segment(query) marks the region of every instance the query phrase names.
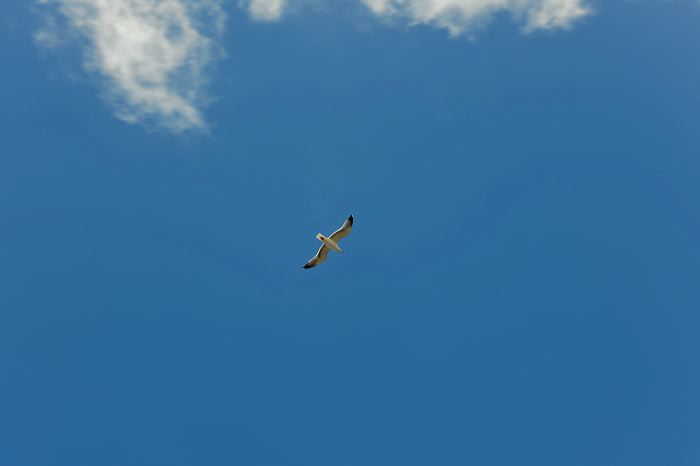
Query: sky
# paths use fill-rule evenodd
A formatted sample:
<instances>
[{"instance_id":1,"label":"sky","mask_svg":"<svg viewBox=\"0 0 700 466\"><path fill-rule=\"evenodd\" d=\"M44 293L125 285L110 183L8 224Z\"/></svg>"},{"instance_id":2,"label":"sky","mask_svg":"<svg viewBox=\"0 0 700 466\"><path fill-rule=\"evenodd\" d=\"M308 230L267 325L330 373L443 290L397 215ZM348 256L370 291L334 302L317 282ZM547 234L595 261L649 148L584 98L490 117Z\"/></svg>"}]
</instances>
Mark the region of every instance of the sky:
<instances>
[{"instance_id":1,"label":"sky","mask_svg":"<svg viewBox=\"0 0 700 466\"><path fill-rule=\"evenodd\" d=\"M0 7L0 284L0 464L18 466L694 466L700 464L700 9L698 1L504 0L4 0ZM353 232L321 267L300 269L319 247L316 233L331 234L350 213L356 217Z\"/></svg>"}]
</instances>

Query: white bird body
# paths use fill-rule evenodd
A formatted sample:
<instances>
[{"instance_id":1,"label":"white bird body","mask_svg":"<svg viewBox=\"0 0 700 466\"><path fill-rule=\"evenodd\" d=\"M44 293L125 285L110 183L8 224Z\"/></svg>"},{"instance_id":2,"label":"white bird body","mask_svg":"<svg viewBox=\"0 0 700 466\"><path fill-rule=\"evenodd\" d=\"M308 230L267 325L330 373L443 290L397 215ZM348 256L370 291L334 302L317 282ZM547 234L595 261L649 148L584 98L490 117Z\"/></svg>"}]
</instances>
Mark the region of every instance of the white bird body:
<instances>
[{"instance_id":1,"label":"white bird body","mask_svg":"<svg viewBox=\"0 0 700 466\"><path fill-rule=\"evenodd\" d=\"M336 242L325 236L319 233L316 237L322 242L326 245L330 247L332 249L340 253L343 253L342 249L340 248Z\"/></svg>"},{"instance_id":2,"label":"white bird body","mask_svg":"<svg viewBox=\"0 0 700 466\"><path fill-rule=\"evenodd\" d=\"M349 234L352 228L354 219L351 214L343 224L340 229L336 230L329 238L319 233L316 237L319 240L323 243L316 255L305 264L302 268L306 269L314 267L326 260L329 250L333 249L339 253L343 253L342 249L338 246L338 242L343 238Z\"/></svg>"}]
</instances>

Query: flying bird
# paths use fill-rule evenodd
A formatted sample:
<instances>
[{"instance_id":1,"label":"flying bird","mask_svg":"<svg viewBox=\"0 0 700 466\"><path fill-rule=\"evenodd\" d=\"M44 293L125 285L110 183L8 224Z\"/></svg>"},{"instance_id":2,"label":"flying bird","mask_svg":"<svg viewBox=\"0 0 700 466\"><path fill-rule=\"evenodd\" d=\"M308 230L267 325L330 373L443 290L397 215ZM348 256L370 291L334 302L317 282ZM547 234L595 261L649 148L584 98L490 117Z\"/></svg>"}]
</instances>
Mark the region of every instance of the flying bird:
<instances>
[{"instance_id":1,"label":"flying bird","mask_svg":"<svg viewBox=\"0 0 700 466\"><path fill-rule=\"evenodd\" d=\"M344 253L338 245L339 240L347 236L351 231L353 224L353 215L350 215L340 228L328 237L325 236L319 233L316 237L318 239L323 243L314 257L307 262L302 268L307 269L317 266L327 259L330 248L340 253Z\"/></svg>"}]
</instances>

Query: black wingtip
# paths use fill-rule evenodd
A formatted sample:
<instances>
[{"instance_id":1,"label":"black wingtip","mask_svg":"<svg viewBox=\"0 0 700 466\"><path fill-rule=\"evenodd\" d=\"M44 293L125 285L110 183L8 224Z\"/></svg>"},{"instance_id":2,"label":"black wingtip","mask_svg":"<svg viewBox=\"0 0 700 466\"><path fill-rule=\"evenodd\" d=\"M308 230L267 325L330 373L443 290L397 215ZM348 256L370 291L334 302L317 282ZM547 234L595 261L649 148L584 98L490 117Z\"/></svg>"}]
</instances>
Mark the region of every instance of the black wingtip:
<instances>
[{"instance_id":1,"label":"black wingtip","mask_svg":"<svg viewBox=\"0 0 700 466\"><path fill-rule=\"evenodd\" d=\"M348 217L348 219L352 225L353 221L354 223L354 218L352 214Z\"/></svg>"}]
</instances>

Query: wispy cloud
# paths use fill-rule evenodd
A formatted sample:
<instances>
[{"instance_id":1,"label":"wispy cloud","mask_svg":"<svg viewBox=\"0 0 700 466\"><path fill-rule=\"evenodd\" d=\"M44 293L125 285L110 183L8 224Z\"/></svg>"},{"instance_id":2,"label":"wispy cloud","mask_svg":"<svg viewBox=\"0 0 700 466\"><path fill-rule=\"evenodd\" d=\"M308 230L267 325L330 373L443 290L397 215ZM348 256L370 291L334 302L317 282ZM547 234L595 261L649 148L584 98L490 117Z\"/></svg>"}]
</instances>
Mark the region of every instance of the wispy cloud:
<instances>
[{"instance_id":1,"label":"wispy cloud","mask_svg":"<svg viewBox=\"0 0 700 466\"><path fill-rule=\"evenodd\" d=\"M200 110L206 100L203 89L206 82L206 71L220 55L218 40L223 32L224 15L218 0L38 0L46 8L54 8L65 17L70 28L77 31L86 40L85 61L86 68L104 77L105 94L114 105L118 117L130 123L154 124L175 132L191 129L204 129L206 124ZM48 23L47 28L36 33L37 42L51 45L56 35L56 23Z\"/></svg>"},{"instance_id":2,"label":"wispy cloud","mask_svg":"<svg viewBox=\"0 0 700 466\"><path fill-rule=\"evenodd\" d=\"M285 10L287 4L287 0L242 0L240 3L248 12L253 19L260 21L276 21L281 19Z\"/></svg>"},{"instance_id":3,"label":"wispy cloud","mask_svg":"<svg viewBox=\"0 0 700 466\"><path fill-rule=\"evenodd\" d=\"M58 48L64 44L66 39L62 34L59 26L55 18L50 15L42 15L42 26L39 30L35 32L34 37L36 44L45 49L54 49Z\"/></svg>"},{"instance_id":4,"label":"wispy cloud","mask_svg":"<svg viewBox=\"0 0 700 466\"><path fill-rule=\"evenodd\" d=\"M176 132L207 127L201 111L207 101L205 87L209 70L223 52L219 42L223 33L225 17L220 0L34 0L43 7L44 27L35 34L36 43L45 48L57 47L79 36L84 42L84 64L89 71L101 77L105 97L113 104L117 116L126 122L157 126ZM571 27L575 21L590 14L589 0L348 0L381 20L401 21L411 25L421 24L444 29L452 36L468 35L498 14L509 14L522 25L523 32ZM238 4L256 21L280 21L288 11L306 6L331 5L338 0L238 0Z\"/></svg>"},{"instance_id":5,"label":"wispy cloud","mask_svg":"<svg viewBox=\"0 0 700 466\"><path fill-rule=\"evenodd\" d=\"M586 0L356 0L360 4L365 6L372 14L384 19L404 19L411 25L422 24L445 29L453 36L468 34L500 13L508 13L524 24L523 31L529 32L539 29L569 28L574 21L591 13L591 8L586 4ZM333 0L240 0L239 4L246 8L253 19L264 21L279 21L292 3L296 6L318 3L332 4Z\"/></svg>"},{"instance_id":6,"label":"wispy cloud","mask_svg":"<svg viewBox=\"0 0 700 466\"><path fill-rule=\"evenodd\" d=\"M489 21L494 15L505 12L524 23L524 31L529 32L539 29L569 28L574 21L591 13L591 9L584 0L361 0L373 14L385 18L404 18L411 24L423 24L445 29L453 36L468 34L477 27Z\"/></svg>"}]
</instances>

